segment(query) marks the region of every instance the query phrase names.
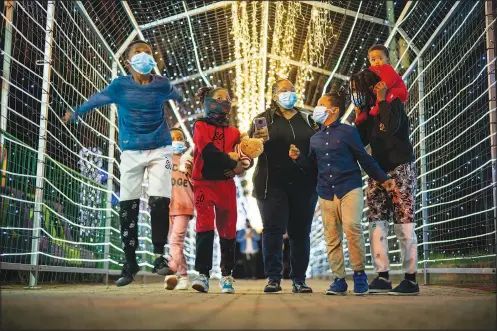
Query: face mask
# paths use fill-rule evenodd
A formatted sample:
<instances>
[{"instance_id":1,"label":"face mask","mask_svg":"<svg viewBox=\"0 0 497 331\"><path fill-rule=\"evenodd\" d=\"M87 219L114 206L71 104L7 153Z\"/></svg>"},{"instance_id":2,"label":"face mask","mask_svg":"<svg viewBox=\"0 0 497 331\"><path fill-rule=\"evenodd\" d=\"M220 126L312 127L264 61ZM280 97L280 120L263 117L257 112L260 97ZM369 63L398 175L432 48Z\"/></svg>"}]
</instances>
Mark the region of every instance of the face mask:
<instances>
[{"instance_id":1,"label":"face mask","mask_svg":"<svg viewBox=\"0 0 497 331\"><path fill-rule=\"evenodd\" d=\"M133 56L130 61L128 61L133 69L137 72L141 74L146 75L150 73L156 65L154 58L150 55L144 52L143 52Z\"/></svg>"},{"instance_id":2,"label":"face mask","mask_svg":"<svg viewBox=\"0 0 497 331\"><path fill-rule=\"evenodd\" d=\"M312 117L314 121L320 124L324 124L329 116L329 112L328 114L327 109L325 106L316 106L313 112Z\"/></svg>"},{"instance_id":3,"label":"face mask","mask_svg":"<svg viewBox=\"0 0 497 331\"><path fill-rule=\"evenodd\" d=\"M288 110L293 108L297 101L297 97L296 92L283 92L279 94L278 99L278 103L284 108Z\"/></svg>"},{"instance_id":4,"label":"face mask","mask_svg":"<svg viewBox=\"0 0 497 331\"><path fill-rule=\"evenodd\" d=\"M352 99L353 102L356 107L360 107L365 105L365 100L363 95L359 96L356 92L353 92L352 95L353 96Z\"/></svg>"},{"instance_id":5,"label":"face mask","mask_svg":"<svg viewBox=\"0 0 497 331\"><path fill-rule=\"evenodd\" d=\"M172 144L172 150L174 154L180 154L186 150L187 149L185 143L186 142L180 141L173 141Z\"/></svg>"},{"instance_id":6,"label":"face mask","mask_svg":"<svg viewBox=\"0 0 497 331\"><path fill-rule=\"evenodd\" d=\"M231 109L231 102L226 100L219 100L211 98L204 98L204 111L206 116L213 119L218 121L223 122L228 120L227 116Z\"/></svg>"}]
</instances>

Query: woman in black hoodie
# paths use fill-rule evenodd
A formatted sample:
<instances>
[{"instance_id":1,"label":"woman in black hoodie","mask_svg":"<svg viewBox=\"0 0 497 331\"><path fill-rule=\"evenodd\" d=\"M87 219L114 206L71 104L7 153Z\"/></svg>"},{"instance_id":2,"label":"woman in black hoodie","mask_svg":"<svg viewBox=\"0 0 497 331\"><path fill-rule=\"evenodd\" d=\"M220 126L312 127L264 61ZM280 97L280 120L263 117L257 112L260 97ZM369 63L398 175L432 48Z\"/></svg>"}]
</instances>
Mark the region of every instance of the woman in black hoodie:
<instances>
[{"instance_id":1,"label":"woman in black hoodie","mask_svg":"<svg viewBox=\"0 0 497 331\"><path fill-rule=\"evenodd\" d=\"M317 172L315 167L304 169L289 157L289 151L290 145L296 145L304 156L308 154L310 138L315 132L319 128L309 115L294 107L297 100L293 84L287 80L278 80L272 87L272 99L270 107L267 111L257 116L266 118L269 136L264 146L264 152L259 158L253 178L254 188L254 196L257 200L264 228L263 232L262 245L265 273L268 278L268 283L265 288L264 292L276 292L281 291L280 284L283 270L282 253L283 236L287 231L290 244L290 262L291 268L290 277L293 282L293 293L312 293L312 289L306 285L305 281L310 252L310 235L311 225L317 201L316 187L317 177ZM249 135L253 137L264 138L264 134L252 125Z\"/></svg>"}]
</instances>

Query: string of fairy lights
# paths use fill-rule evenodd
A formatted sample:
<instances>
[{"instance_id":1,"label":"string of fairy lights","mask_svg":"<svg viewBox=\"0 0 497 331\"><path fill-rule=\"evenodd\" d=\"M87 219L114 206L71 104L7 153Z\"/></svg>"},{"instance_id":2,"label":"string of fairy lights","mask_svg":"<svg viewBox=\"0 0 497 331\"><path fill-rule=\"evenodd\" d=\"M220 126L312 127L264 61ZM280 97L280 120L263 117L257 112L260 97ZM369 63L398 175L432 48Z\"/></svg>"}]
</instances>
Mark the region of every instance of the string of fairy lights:
<instances>
[{"instance_id":1,"label":"string of fairy lights","mask_svg":"<svg viewBox=\"0 0 497 331\"><path fill-rule=\"evenodd\" d=\"M303 65L297 69L295 88L298 98L296 106L300 107L304 106L306 84L313 79L313 72L310 66L321 67L325 60L325 51L333 38L336 39L337 35L333 33L333 27L330 16L330 12L322 8L312 7L311 14L306 37L304 44L300 61Z\"/></svg>"},{"instance_id":2,"label":"string of fairy lights","mask_svg":"<svg viewBox=\"0 0 497 331\"><path fill-rule=\"evenodd\" d=\"M258 14L262 15L265 7L262 2L234 2L232 6L232 32L234 43L234 57L236 62L235 73L235 89L237 113L237 121L241 132L247 132L250 127L251 121L256 115L260 111L258 102L259 90L259 84L262 74L261 70L262 60L259 53L260 49L261 36L257 28ZM250 59L247 61L241 61L244 59Z\"/></svg>"}]
</instances>

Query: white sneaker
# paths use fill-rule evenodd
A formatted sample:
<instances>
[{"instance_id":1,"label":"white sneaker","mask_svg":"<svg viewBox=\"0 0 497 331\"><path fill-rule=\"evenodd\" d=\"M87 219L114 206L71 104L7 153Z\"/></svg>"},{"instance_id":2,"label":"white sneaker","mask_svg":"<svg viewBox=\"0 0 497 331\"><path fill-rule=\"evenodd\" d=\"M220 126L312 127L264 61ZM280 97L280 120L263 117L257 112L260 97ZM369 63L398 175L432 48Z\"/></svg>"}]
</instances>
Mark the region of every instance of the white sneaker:
<instances>
[{"instance_id":1,"label":"white sneaker","mask_svg":"<svg viewBox=\"0 0 497 331\"><path fill-rule=\"evenodd\" d=\"M165 289L168 290L174 290L178 283L178 277L175 275L169 275L165 277L164 286Z\"/></svg>"},{"instance_id":2,"label":"white sneaker","mask_svg":"<svg viewBox=\"0 0 497 331\"><path fill-rule=\"evenodd\" d=\"M175 288L177 290L188 290L188 277L180 277L178 283Z\"/></svg>"},{"instance_id":3,"label":"white sneaker","mask_svg":"<svg viewBox=\"0 0 497 331\"><path fill-rule=\"evenodd\" d=\"M233 284L234 280L232 276L223 276L221 280L220 281L220 285L222 293L234 293L235 291L233 287Z\"/></svg>"}]
</instances>

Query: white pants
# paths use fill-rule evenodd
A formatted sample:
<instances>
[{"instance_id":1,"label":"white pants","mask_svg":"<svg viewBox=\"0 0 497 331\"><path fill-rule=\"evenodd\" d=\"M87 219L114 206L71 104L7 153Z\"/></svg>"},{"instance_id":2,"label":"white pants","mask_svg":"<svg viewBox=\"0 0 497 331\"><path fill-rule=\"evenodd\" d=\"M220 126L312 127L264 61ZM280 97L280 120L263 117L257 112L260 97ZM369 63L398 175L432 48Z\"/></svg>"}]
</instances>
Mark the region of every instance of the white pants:
<instances>
[{"instance_id":1,"label":"white pants","mask_svg":"<svg viewBox=\"0 0 497 331\"><path fill-rule=\"evenodd\" d=\"M376 272L386 272L390 270L390 267L388 253L388 238L389 221L375 221L369 223L369 228L371 251L372 258L374 266ZM394 230L399 243L403 269L405 273L413 274L417 272L417 239L415 231L414 231L416 223L409 223L405 224L394 224Z\"/></svg>"},{"instance_id":2,"label":"white pants","mask_svg":"<svg viewBox=\"0 0 497 331\"><path fill-rule=\"evenodd\" d=\"M142 186L144 178L145 169L147 169L149 177L148 192L148 196L153 196L171 198L171 192L172 155L172 146L163 147L151 150L127 150L122 152L120 168L121 175L120 179L121 183L120 188L120 200L123 201L139 199L142 193Z\"/></svg>"}]
</instances>

